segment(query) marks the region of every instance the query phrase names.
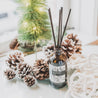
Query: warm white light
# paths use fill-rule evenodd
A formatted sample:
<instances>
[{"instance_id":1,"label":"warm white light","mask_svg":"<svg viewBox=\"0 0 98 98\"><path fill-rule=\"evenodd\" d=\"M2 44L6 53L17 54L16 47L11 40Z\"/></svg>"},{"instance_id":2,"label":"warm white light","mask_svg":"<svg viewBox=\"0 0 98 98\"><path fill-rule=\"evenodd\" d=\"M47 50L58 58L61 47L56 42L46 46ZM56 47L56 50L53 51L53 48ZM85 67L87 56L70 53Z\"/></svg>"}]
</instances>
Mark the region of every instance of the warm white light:
<instances>
[{"instance_id":1,"label":"warm white light","mask_svg":"<svg viewBox=\"0 0 98 98\"><path fill-rule=\"evenodd\" d=\"M43 11L43 7L40 7L39 10L40 11L42 12Z\"/></svg>"},{"instance_id":2,"label":"warm white light","mask_svg":"<svg viewBox=\"0 0 98 98\"><path fill-rule=\"evenodd\" d=\"M31 4L30 0L23 0L25 6L27 7Z\"/></svg>"},{"instance_id":3,"label":"warm white light","mask_svg":"<svg viewBox=\"0 0 98 98\"><path fill-rule=\"evenodd\" d=\"M28 26L28 22L23 22L23 26L26 28Z\"/></svg>"},{"instance_id":4,"label":"warm white light","mask_svg":"<svg viewBox=\"0 0 98 98\"><path fill-rule=\"evenodd\" d=\"M34 27L33 30L36 30L36 27Z\"/></svg>"},{"instance_id":5,"label":"warm white light","mask_svg":"<svg viewBox=\"0 0 98 98\"><path fill-rule=\"evenodd\" d=\"M29 3L24 4L26 5L27 8L30 4L31 3Z\"/></svg>"}]
</instances>

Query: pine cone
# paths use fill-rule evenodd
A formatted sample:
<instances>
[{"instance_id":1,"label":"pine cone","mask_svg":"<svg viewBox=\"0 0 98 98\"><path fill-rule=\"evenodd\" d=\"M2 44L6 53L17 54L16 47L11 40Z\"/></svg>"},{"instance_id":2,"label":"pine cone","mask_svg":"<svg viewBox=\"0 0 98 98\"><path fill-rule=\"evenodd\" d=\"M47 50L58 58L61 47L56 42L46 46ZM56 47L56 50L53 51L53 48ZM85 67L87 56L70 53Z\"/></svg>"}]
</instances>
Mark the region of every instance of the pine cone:
<instances>
[{"instance_id":1,"label":"pine cone","mask_svg":"<svg viewBox=\"0 0 98 98\"><path fill-rule=\"evenodd\" d=\"M9 46L10 48L11 49L16 50L19 45L17 38L16 38L12 40Z\"/></svg>"},{"instance_id":2,"label":"pine cone","mask_svg":"<svg viewBox=\"0 0 98 98\"><path fill-rule=\"evenodd\" d=\"M63 51L64 51L67 56L68 59L71 55L72 57L72 55L74 52L74 45L72 41L68 39L67 39L63 41L62 46L63 47L61 47Z\"/></svg>"},{"instance_id":3,"label":"pine cone","mask_svg":"<svg viewBox=\"0 0 98 98\"><path fill-rule=\"evenodd\" d=\"M24 79L24 81L27 85L28 86L30 87L34 85L35 84L35 80L33 76L27 75Z\"/></svg>"},{"instance_id":4,"label":"pine cone","mask_svg":"<svg viewBox=\"0 0 98 98\"><path fill-rule=\"evenodd\" d=\"M43 80L47 78L49 78L49 67L47 63L48 62L45 62L42 58L41 60L37 60L34 66L33 67L33 74L35 78L39 80Z\"/></svg>"},{"instance_id":5,"label":"pine cone","mask_svg":"<svg viewBox=\"0 0 98 98\"><path fill-rule=\"evenodd\" d=\"M53 56L54 52L54 45L50 45L52 46L48 46L45 50L45 55L48 57L46 58L51 58L49 57Z\"/></svg>"},{"instance_id":6,"label":"pine cone","mask_svg":"<svg viewBox=\"0 0 98 98\"><path fill-rule=\"evenodd\" d=\"M24 61L24 58L22 57L24 57L22 53L20 52L15 52L14 54L10 54L8 58L8 60L6 60L7 65L12 69L17 70L17 66L22 62Z\"/></svg>"},{"instance_id":7,"label":"pine cone","mask_svg":"<svg viewBox=\"0 0 98 98\"><path fill-rule=\"evenodd\" d=\"M82 47L81 49L82 44L81 46L81 42L77 37L77 35L69 34L68 33L67 38L73 41L75 48L75 52L77 53L81 53Z\"/></svg>"},{"instance_id":8,"label":"pine cone","mask_svg":"<svg viewBox=\"0 0 98 98\"><path fill-rule=\"evenodd\" d=\"M4 72L8 80L10 80L14 78L15 78L16 75L14 71L10 70L7 70Z\"/></svg>"},{"instance_id":9,"label":"pine cone","mask_svg":"<svg viewBox=\"0 0 98 98\"><path fill-rule=\"evenodd\" d=\"M33 71L32 67L25 63L24 64L20 64L18 67L18 73L20 78L22 79L27 75L32 75L33 73L32 69Z\"/></svg>"}]
</instances>

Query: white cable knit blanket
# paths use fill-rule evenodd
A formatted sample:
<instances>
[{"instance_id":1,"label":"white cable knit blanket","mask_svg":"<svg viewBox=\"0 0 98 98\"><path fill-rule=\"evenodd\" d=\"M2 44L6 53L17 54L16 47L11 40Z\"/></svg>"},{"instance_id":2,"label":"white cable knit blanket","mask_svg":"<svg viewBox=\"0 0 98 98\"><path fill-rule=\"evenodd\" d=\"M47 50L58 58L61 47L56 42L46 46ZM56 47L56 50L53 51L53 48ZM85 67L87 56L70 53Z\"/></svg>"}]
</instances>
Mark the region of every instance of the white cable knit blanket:
<instances>
[{"instance_id":1,"label":"white cable knit blanket","mask_svg":"<svg viewBox=\"0 0 98 98\"><path fill-rule=\"evenodd\" d=\"M68 80L69 89L69 93L70 93L72 98L98 98L98 55L94 54L93 54L88 57L84 57L83 55L78 55L77 54L73 55L69 60L68 63L68 67L69 71L71 69L76 69L73 74L72 74Z\"/></svg>"}]
</instances>

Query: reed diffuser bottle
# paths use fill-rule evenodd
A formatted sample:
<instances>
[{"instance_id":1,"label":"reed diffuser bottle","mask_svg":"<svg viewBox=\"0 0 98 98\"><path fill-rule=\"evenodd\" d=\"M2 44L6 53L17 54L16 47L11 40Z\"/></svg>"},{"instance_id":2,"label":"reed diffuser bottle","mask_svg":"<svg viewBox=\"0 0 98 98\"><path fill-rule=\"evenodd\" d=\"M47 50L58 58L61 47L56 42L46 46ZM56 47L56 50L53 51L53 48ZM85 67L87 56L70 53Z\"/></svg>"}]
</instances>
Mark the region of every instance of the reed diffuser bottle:
<instances>
[{"instance_id":1,"label":"reed diffuser bottle","mask_svg":"<svg viewBox=\"0 0 98 98\"><path fill-rule=\"evenodd\" d=\"M63 54L61 50L60 49L56 49L55 52L54 56L49 60L51 61L49 67L49 68L50 82L53 87L57 88L61 88L65 86L67 81L67 67L66 58ZM65 61L64 59L65 58Z\"/></svg>"},{"instance_id":2,"label":"reed diffuser bottle","mask_svg":"<svg viewBox=\"0 0 98 98\"><path fill-rule=\"evenodd\" d=\"M56 40L55 36L54 31L52 20L51 11L50 9L48 10L51 24L53 37L54 41L54 45L55 49L54 54L50 59L49 70L49 76L50 82L53 87L58 89L64 87L66 84L67 86L67 61L66 63L67 59L66 54L63 52L61 46L64 34L66 29L70 14L71 10L70 8L66 23L64 29L63 34L62 31L62 19L63 13L63 9L62 6L59 12L59 21L58 34L57 43L56 45Z\"/></svg>"}]
</instances>

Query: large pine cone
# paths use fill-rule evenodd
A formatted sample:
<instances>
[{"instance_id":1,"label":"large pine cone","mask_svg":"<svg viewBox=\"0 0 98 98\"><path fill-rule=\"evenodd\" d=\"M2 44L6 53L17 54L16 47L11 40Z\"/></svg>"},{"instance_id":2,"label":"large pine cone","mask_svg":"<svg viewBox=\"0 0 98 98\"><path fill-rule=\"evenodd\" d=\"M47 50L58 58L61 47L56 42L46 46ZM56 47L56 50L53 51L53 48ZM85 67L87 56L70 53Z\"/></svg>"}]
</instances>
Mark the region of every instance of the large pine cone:
<instances>
[{"instance_id":1,"label":"large pine cone","mask_svg":"<svg viewBox=\"0 0 98 98\"><path fill-rule=\"evenodd\" d=\"M33 74L33 70L32 67L25 63L24 64L20 64L18 67L18 74L21 79L22 79L27 75L32 75Z\"/></svg>"},{"instance_id":2,"label":"large pine cone","mask_svg":"<svg viewBox=\"0 0 98 98\"><path fill-rule=\"evenodd\" d=\"M10 80L14 78L15 78L16 75L14 71L10 70L7 70L4 72L6 77L7 77L8 80Z\"/></svg>"},{"instance_id":3,"label":"large pine cone","mask_svg":"<svg viewBox=\"0 0 98 98\"><path fill-rule=\"evenodd\" d=\"M37 60L34 66L33 67L33 74L35 78L39 80L43 80L49 78L49 67L47 63L47 62L42 59L41 60Z\"/></svg>"},{"instance_id":4,"label":"large pine cone","mask_svg":"<svg viewBox=\"0 0 98 98\"><path fill-rule=\"evenodd\" d=\"M81 53L82 48L80 47L82 46L81 42L77 37L77 35L69 34L67 35L67 39L72 40L74 44L75 48L74 46L74 49L76 53Z\"/></svg>"},{"instance_id":5,"label":"large pine cone","mask_svg":"<svg viewBox=\"0 0 98 98\"><path fill-rule=\"evenodd\" d=\"M24 83L25 81L26 85L30 87L34 85L35 84L35 80L33 76L28 75L24 78Z\"/></svg>"},{"instance_id":6,"label":"large pine cone","mask_svg":"<svg viewBox=\"0 0 98 98\"><path fill-rule=\"evenodd\" d=\"M20 52L16 52L14 53L9 55L8 59L6 61L7 65L12 69L17 70L18 65L24 61L24 55Z\"/></svg>"},{"instance_id":7,"label":"large pine cone","mask_svg":"<svg viewBox=\"0 0 98 98\"><path fill-rule=\"evenodd\" d=\"M81 49L82 44L81 46L81 42L77 37L77 35L69 34L64 38L66 39L62 42L61 49L62 49L65 56L67 56L67 58L71 57L74 53L81 53L82 47ZM54 54L54 46L52 45L47 47L46 47L45 51L44 49L45 54L47 57L48 58L52 57Z\"/></svg>"},{"instance_id":8,"label":"large pine cone","mask_svg":"<svg viewBox=\"0 0 98 98\"><path fill-rule=\"evenodd\" d=\"M71 55L72 57L72 55L74 52L74 45L72 41L67 39L63 41L62 45L62 49L66 54L68 59Z\"/></svg>"}]
</instances>

